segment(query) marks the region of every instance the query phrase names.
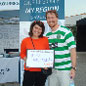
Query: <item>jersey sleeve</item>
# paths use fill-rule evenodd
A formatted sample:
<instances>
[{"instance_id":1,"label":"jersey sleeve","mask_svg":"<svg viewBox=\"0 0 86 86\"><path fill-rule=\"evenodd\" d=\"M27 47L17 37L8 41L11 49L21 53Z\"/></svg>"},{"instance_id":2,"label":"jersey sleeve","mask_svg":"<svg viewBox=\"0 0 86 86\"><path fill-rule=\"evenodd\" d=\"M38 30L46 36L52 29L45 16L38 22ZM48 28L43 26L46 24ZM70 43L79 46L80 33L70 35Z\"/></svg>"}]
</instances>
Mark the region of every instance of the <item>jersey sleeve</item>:
<instances>
[{"instance_id":1,"label":"jersey sleeve","mask_svg":"<svg viewBox=\"0 0 86 86\"><path fill-rule=\"evenodd\" d=\"M69 31L66 35L65 37L65 41L69 49L75 48L76 47L76 43L73 35L71 31Z\"/></svg>"}]
</instances>

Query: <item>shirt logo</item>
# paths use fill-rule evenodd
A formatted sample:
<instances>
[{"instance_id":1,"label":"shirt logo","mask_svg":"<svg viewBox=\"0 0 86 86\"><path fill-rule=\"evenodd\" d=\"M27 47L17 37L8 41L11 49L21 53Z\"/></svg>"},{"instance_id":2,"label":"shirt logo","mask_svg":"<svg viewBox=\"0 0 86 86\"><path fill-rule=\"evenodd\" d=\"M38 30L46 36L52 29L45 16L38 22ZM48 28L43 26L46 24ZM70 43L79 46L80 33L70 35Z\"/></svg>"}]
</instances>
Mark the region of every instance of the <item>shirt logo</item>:
<instances>
[{"instance_id":1,"label":"shirt logo","mask_svg":"<svg viewBox=\"0 0 86 86\"><path fill-rule=\"evenodd\" d=\"M57 39L60 39L61 38L61 34L57 34Z\"/></svg>"}]
</instances>

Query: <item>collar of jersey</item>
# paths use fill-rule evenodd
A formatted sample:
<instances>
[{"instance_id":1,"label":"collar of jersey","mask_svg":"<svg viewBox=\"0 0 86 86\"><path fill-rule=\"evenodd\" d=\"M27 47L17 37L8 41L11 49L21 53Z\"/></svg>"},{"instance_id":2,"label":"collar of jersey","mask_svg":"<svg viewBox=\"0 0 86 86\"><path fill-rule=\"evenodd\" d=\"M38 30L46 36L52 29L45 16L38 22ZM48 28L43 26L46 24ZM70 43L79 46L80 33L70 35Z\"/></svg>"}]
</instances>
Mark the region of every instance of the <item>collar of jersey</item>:
<instances>
[{"instance_id":1,"label":"collar of jersey","mask_svg":"<svg viewBox=\"0 0 86 86\"><path fill-rule=\"evenodd\" d=\"M54 31L51 32L53 33L57 32L60 28L60 26Z\"/></svg>"}]
</instances>

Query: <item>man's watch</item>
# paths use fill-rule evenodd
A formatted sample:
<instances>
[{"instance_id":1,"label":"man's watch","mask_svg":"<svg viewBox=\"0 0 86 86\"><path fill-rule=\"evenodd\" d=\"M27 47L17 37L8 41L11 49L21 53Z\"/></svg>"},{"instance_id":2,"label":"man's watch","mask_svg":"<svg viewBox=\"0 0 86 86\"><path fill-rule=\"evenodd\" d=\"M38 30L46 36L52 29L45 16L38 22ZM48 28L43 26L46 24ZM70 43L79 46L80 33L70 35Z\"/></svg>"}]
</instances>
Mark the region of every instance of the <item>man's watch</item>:
<instances>
[{"instance_id":1,"label":"man's watch","mask_svg":"<svg viewBox=\"0 0 86 86\"><path fill-rule=\"evenodd\" d=\"M76 72L76 67L72 67L72 70L73 68Z\"/></svg>"}]
</instances>

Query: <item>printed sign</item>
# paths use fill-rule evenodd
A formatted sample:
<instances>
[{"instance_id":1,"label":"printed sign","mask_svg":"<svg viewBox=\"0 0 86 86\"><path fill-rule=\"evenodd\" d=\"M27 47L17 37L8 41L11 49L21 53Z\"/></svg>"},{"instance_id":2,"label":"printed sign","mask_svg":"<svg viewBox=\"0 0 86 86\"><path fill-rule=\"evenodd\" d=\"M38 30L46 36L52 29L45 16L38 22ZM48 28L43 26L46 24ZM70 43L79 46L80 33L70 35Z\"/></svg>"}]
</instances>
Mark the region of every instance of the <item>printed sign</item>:
<instances>
[{"instance_id":1,"label":"printed sign","mask_svg":"<svg viewBox=\"0 0 86 86\"><path fill-rule=\"evenodd\" d=\"M53 67L54 59L54 51L52 50L27 50L27 55L26 66L29 67L40 68L49 67Z\"/></svg>"},{"instance_id":2,"label":"printed sign","mask_svg":"<svg viewBox=\"0 0 86 86\"><path fill-rule=\"evenodd\" d=\"M58 12L59 18L60 19L64 19L64 0L21 0L20 3L20 9L23 9L21 10L20 11L20 21L26 21L41 20L46 20L45 16L45 12L49 10L56 10Z\"/></svg>"}]
</instances>

